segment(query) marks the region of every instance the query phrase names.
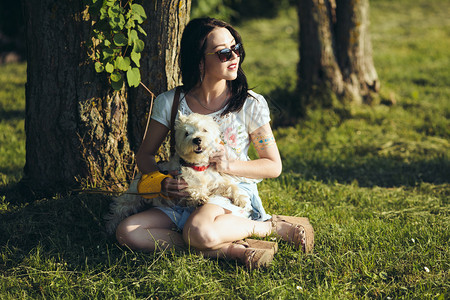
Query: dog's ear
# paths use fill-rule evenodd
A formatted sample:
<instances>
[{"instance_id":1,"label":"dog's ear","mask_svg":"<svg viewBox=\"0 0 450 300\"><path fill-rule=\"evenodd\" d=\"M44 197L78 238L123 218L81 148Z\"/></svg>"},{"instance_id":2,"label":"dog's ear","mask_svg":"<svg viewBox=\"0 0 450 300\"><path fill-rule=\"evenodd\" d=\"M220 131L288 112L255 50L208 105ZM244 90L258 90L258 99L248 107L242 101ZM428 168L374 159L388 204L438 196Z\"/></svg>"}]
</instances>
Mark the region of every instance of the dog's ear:
<instances>
[{"instance_id":1,"label":"dog's ear","mask_svg":"<svg viewBox=\"0 0 450 300\"><path fill-rule=\"evenodd\" d=\"M187 117L188 116L184 115L181 111L178 111L178 118L176 120L176 124L179 124L181 122L185 122Z\"/></svg>"}]
</instances>

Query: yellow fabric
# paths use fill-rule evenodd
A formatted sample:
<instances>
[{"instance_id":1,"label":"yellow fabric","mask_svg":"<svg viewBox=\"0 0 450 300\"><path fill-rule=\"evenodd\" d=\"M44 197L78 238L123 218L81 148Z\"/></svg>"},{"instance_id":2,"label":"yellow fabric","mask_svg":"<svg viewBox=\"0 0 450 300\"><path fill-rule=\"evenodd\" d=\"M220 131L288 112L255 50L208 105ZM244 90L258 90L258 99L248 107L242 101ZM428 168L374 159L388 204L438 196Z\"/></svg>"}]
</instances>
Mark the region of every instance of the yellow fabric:
<instances>
[{"instance_id":1,"label":"yellow fabric","mask_svg":"<svg viewBox=\"0 0 450 300\"><path fill-rule=\"evenodd\" d=\"M158 196L161 196L165 198L169 198L161 193L161 182L166 178L174 178L170 175L166 175L158 171L146 174L143 174L138 184L138 193L143 197L149 199L154 198Z\"/></svg>"}]
</instances>

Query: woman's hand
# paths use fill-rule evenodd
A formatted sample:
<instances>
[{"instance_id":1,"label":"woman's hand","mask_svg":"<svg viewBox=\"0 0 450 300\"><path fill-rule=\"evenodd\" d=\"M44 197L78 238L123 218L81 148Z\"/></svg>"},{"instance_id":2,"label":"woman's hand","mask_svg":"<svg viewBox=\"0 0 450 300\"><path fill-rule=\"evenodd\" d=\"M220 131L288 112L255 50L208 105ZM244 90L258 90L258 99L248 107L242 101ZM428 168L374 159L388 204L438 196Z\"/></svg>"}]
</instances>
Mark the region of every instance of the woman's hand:
<instances>
[{"instance_id":1,"label":"woman's hand","mask_svg":"<svg viewBox=\"0 0 450 300\"><path fill-rule=\"evenodd\" d=\"M178 200L178 199L189 196L188 195L188 194L185 190L187 186L187 183L182 179L178 177L177 179L177 175L179 175L179 171L172 171L168 173L173 176L175 177L173 178L165 178L161 183L161 192L165 195L169 196L172 199Z\"/></svg>"},{"instance_id":2,"label":"woman's hand","mask_svg":"<svg viewBox=\"0 0 450 300\"><path fill-rule=\"evenodd\" d=\"M215 166L217 171L220 172L225 173L229 172L230 168L230 162L227 155L226 150L224 145L219 145L219 149L210 157L209 162Z\"/></svg>"}]
</instances>

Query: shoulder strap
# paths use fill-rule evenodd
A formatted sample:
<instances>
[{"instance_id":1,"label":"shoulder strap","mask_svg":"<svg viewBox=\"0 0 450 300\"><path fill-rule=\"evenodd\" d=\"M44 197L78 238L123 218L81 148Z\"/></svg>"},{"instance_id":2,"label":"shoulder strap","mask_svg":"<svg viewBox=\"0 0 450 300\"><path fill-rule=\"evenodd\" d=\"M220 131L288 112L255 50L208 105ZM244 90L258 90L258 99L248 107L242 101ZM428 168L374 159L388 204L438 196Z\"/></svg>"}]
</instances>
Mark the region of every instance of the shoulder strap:
<instances>
[{"instance_id":1,"label":"shoulder strap","mask_svg":"<svg viewBox=\"0 0 450 300\"><path fill-rule=\"evenodd\" d=\"M172 157L175 153L175 131L174 129L176 116L178 111L179 102L180 94L180 87L177 87L175 91L174 99L171 112L170 134L170 154Z\"/></svg>"}]
</instances>

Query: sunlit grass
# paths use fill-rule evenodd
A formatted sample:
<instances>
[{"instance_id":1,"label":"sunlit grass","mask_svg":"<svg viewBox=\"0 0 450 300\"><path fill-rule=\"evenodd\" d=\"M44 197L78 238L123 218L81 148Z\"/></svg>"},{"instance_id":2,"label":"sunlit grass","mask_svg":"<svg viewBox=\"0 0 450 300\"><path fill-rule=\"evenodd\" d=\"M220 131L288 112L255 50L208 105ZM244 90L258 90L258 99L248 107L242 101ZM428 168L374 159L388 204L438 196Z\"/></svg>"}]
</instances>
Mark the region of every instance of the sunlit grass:
<instances>
[{"instance_id":1,"label":"sunlit grass","mask_svg":"<svg viewBox=\"0 0 450 300\"><path fill-rule=\"evenodd\" d=\"M450 22L447 16L450 6L444 1L371 0L371 28L375 65L382 84L381 97L394 99L395 104L355 108L346 116L335 110L313 110L295 126L275 129L275 133L283 160L284 172L278 179L264 180L258 187L267 212L309 217L316 231L315 254L304 256L294 251L292 247L282 242L272 267L264 271L248 272L236 262L206 259L189 251L182 253L167 252L146 254L119 247L114 240L103 232L102 216L107 210L110 199L104 196L88 195L57 196L22 207L7 202L6 198L0 195L0 299L40 298L177 299L300 299L304 298L323 299L449 299L450 241L450 177L449 148L450 129L449 48ZM294 89L298 54L296 35L298 31L295 11L290 10L271 20L253 20L239 25L248 56L244 65L250 84L258 92L271 98L272 104L283 101L280 91L287 89L290 97ZM24 99L25 65L0 66L0 187L19 181L24 162Z\"/></svg>"},{"instance_id":2,"label":"sunlit grass","mask_svg":"<svg viewBox=\"0 0 450 300\"><path fill-rule=\"evenodd\" d=\"M288 11L282 11L276 22L267 22L267 20L261 19L250 20L239 27L244 42L244 46L246 50L246 56L243 67L248 77L249 86L257 92L267 96L275 90L280 89L292 90L295 86L296 82L296 78L295 74L299 57L299 52L297 39L298 33L298 23L296 17L297 13L295 7L291 7Z\"/></svg>"},{"instance_id":3,"label":"sunlit grass","mask_svg":"<svg viewBox=\"0 0 450 300\"><path fill-rule=\"evenodd\" d=\"M0 186L6 184L16 182L22 177L22 169L25 162L25 132L24 128L25 106L25 92L24 87L26 80L26 64L12 64L10 65L0 66L0 159Z\"/></svg>"}]
</instances>

